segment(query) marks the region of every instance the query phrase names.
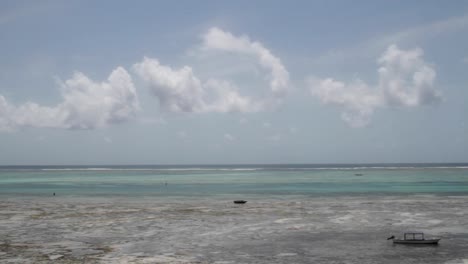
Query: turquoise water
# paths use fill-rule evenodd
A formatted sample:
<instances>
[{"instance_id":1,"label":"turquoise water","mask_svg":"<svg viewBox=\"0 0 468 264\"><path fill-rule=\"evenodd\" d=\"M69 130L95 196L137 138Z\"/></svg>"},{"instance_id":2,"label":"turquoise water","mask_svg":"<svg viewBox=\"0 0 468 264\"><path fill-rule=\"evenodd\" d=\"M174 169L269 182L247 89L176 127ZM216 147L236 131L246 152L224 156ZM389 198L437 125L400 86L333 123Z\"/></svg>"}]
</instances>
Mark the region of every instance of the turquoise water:
<instances>
[{"instance_id":1,"label":"turquoise water","mask_svg":"<svg viewBox=\"0 0 468 264\"><path fill-rule=\"evenodd\" d=\"M40 167L0 167L0 195L50 195L54 192L61 195L90 196L106 196L110 195L125 196L196 196L229 195L335 195L370 194L382 195L389 194L468 194L468 164L425 164L379 165L265 165L193 166L101 166L87 167L83 166L69 167L62 166Z\"/></svg>"}]
</instances>

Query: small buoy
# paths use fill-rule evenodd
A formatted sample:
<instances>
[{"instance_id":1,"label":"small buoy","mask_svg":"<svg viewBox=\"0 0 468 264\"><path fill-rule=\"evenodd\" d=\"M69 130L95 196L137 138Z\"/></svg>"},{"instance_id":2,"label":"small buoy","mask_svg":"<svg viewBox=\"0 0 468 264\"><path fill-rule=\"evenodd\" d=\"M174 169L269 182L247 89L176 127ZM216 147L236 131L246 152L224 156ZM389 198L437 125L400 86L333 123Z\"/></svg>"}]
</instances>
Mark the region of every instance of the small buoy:
<instances>
[{"instance_id":1,"label":"small buoy","mask_svg":"<svg viewBox=\"0 0 468 264\"><path fill-rule=\"evenodd\" d=\"M244 204L248 201L242 200L237 200L233 201L235 204Z\"/></svg>"}]
</instances>

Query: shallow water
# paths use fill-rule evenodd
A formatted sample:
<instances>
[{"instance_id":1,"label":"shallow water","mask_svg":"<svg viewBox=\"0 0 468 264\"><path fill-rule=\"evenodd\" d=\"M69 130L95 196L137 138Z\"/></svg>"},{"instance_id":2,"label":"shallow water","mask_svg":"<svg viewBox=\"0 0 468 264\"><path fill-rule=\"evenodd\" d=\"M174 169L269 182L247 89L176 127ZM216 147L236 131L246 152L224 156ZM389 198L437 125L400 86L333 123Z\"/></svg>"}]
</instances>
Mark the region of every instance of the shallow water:
<instances>
[{"instance_id":1,"label":"shallow water","mask_svg":"<svg viewBox=\"0 0 468 264\"><path fill-rule=\"evenodd\" d=\"M251 166L165 167L72 168L58 167L0 168L0 263L136 263L468 263L468 170L465 166L409 167L315 167L283 165L263 168ZM394 245L385 239L393 234L397 236L405 231L420 231L442 238L439 246L416 246ZM231 202L236 199L246 199L248 204L236 205Z\"/></svg>"},{"instance_id":2,"label":"shallow water","mask_svg":"<svg viewBox=\"0 0 468 264\"><path fill-rule=\"evenodd\" d=\"M15 195L49 195L54 192L62 195L89 196L187 196L246 195L271 195L275 196L290 195L320 195L381 194L413 194L417 193L440 194L468 194L468 167L461 164L449 165L405 165L401 167L394 165L381 166L359 165L355 166L333 165L279 165L197 166L128 166L106 167L0 167L0 194Z\"/></svg>"}]
</instances>

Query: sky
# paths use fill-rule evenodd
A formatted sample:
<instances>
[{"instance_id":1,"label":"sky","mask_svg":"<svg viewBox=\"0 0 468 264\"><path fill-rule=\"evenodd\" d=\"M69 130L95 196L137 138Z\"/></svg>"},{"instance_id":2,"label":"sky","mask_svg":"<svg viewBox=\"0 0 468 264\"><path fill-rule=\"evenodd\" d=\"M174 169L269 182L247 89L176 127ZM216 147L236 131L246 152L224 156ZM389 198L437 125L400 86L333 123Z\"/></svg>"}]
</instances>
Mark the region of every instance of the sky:
<instances>
[{"instance_id":1,"label":"sky","mask_svg":"<svg viewBox=\"0 0 468 264\"><path fill-rule=\"evenodd\" d=\"M245 1L8 1L0 1L0 165L197 164L342 163L385 163L468 162L468 1Z\"/></svg>"}]
</instances>

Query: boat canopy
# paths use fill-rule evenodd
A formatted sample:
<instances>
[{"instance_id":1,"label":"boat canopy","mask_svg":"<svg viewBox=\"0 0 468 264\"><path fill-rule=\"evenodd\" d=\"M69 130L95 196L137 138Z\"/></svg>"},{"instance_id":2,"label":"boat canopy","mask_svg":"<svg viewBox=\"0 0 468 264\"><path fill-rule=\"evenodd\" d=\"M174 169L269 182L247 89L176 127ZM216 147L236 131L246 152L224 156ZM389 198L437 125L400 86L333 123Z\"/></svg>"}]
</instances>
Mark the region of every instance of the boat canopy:
<instances>
[{"instance_id":1,"label":"boat canopy","mask_svg":"<svg viewBox=\"0 0 468 264\"><path fill-rule=\"evenodd\" d=\"M406 232L408 233L404 233L404 240L422 240L426 239L424 237L424 233L420 232Z\"/></svg>"}]
</instances>

